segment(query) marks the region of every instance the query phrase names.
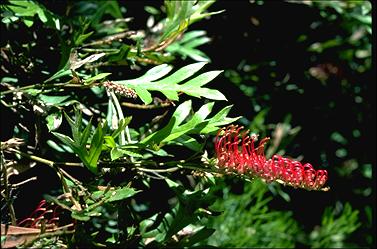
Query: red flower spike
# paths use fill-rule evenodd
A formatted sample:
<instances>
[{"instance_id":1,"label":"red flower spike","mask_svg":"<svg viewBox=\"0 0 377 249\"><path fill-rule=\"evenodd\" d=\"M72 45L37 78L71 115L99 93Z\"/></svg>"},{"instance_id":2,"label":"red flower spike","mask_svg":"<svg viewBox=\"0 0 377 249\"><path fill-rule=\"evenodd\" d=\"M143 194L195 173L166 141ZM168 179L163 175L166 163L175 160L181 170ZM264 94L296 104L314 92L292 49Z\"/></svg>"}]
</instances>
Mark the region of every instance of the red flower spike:
<instances>
[{"instance_id":1,"label":"red flower spike","mask_svg":"<svg viewBox=\"0 0 377 249\"><path fill-rule=\"evenodd\" d=\"M249 136L247 131L240 136L240 131L243 127L231 125L226 128L220 129L215 139L215 150L218 161L218 166L229 172L234 172L243 175L247 175L251 177L258 177L263 179L267 182L278 181L292 186L296 188L304 188L310 190L326 190L329 188L323 188L328 178L327 170L315 170L311 164L307 163L303 165L299 162L279 155L274 155L271 159L267 160L264 154L264 147L269 138L263 138L256 148L254 144L257 139L257 135L253 134Z\"/></svg>"}]
</instances>

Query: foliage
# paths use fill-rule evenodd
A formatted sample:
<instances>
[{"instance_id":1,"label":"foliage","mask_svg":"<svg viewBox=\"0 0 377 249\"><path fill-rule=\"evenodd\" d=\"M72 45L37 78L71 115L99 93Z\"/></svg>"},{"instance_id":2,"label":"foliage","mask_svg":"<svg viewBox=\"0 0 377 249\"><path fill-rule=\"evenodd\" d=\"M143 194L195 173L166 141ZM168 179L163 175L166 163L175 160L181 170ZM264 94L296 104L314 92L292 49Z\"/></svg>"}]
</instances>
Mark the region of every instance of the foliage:
<instances>
[{"instance_id":1,"label":"foliage","mask_svg":"<svg viewBox=\"0 0 377 249\"><path fill-rule=\"evenodd\" d=\"M271 201L272 197L267 197L268 188L260 181L253 181L245 186L241 194L230 193L229 189L220 190L224 201L221 197L213 207L224 212L221 216L212 219L212 224L216 231L209 239L209 243L213 245L225 247L249 247L253 248L257 247L274 248L290 248L294 247L297 234L300 232L297 222L292 217L292 212L274 211L269 209L267 204Z\"/></svg>"},{"instance_id":2,"label":"foliage","mask_svg":"<svg viewBox=\"0 0 377 249\"><path fill-rule=\"evenodd\" d=\"M357 229L361 225L358 221L358 210L353 210L349 203L346 203L343 209L341 214L336 215L336 209L332 211L330 207L326 209L323 215L321 227L319 227L313 230L310 235L311 245L316 248L343 248L345 245L344 241L346 237Z\"/></svg>"},{"instance_id":3,"label":"foliage","mask_svg":"<svg viewBox=\"0 0 377 249\"><path fill-rule=\"evenodd\" d=\"M301 120L297 104L286 107L287 99L303 100L300 96L314 89L317 93L332 89L334 82L340 82L338 89L353 96L357 106L348 110L355 116L362 109L369 87L354 85L356 76L367 77L371 66L371 6L364 2L285 2L283 6L296 6L317 13L310 30L290 37L301 47L307 61L295 70L283 66L288 59L275 56L255 60L242 50L238 66L223 64L235 60L236 50L251 47L263 51L257 41L244 47L238 38L227 33L229 41L221 51L214 45L221 40L213 32L224 27L217 23L207 28L206 24L238 15L226 14L235 6L213 1L171 1L148 3L113 1L8 1L1 4L2 29L1 48L2 65L1 98L2 129L1 136L1 157L2 223L23 230L26 234L13 234L19 247L212 247L337 247L366 245L352 239L361 232L370 246L373 239L368 233L371 225L371 205L368 201L363 210L345 197L337 197L345 184L341 180L359 177L365 184L347 191L363 199L370 196L372 163L366 154L351 151L353 139L365 136L366 130L358 126L370 117L357 115L356 123L342 130L328 124L325 130L320 123L314 132ZM263 137L272 134L270 145L266 150L266 158L298 149L311 160L319 155L333 180L330 193L299 190L236 175L220 168L213 149L213 137L222 127L237 122ZM344 32L334 37L326 33L322 40L315 40L317 31L331 29L333 20ZM256 26L263 25L269 15L251 13L246 19ZM315 209L313 225L300 218L301 208ZM267 2L243 3L261 11L270 8ZM332 114L339 104L331 98L326 98ZM332 146L330 150L312 144L317 139ZM54 208L37 206L41 198L53 204ZM327 58L339 58L343 64L328 62ZM315 114L320 105L316 102L311 115ZM7 236L2 234L2 246L6 245ZM301 202L300 194L312 202ZM336 195L337 205L328 200ZM249 37L264 36L257 32ZM340 75L341 70L353 73ZM266 50L275 48L267 43ZM368 226L360 226L368 219ZM295 152L297 160L303 159ZM335 165L330 168L327 161Z\"/></svg>"},{"instance_id":4,"label":"foliage","mask_svg":"<svg viewBox=\"0 0 377 249\"><path fill-rule=\"evenodd\" d=\"M227 9L228 16L227 21L231 24L245 24L245 28L227 32L227 39L213 35L212 40L219 43L219 47L228 47L235 39L239 42L232 47L232 51L224 50L220 56L215 50L206 52L214 62L226 58L234 58L223 63L225 68L224 75L232 84L226 88L228 93L227 98L234 104L236 113L243 113L240 123L263 136L272 134L271 146L267 150L267 155L288 153L323 166L328 169L332 188L329 197L304 195L299 192L286 191L278 186L273 191L274 195L279 195L289 202L285 204L274 203L278 208L288 205L295 214L302 213L297 218L300 223L309 224L305 231L310 232L326 206L335 207L337 202L343 204L349 202L353 210L359 210L358 219L363 225L348 235L342 234L339 246L371 246L375 240L371 234L371 211L374 205L370 198L373 194L373 173L375 143L374 132L375 118L369 114L375 111L375 84L369 84L374 78L371 65L372 57L371 14L372 6L369 1L289 1L279 4L259 1L254 4L247 4ZM353 218L344 215L344 218L352 228ZM312 203L304 208L303 203ZM248 26L244 20L251 20ZM298 22L297 15L303 18Z\"/></svg>"}]
</instances>

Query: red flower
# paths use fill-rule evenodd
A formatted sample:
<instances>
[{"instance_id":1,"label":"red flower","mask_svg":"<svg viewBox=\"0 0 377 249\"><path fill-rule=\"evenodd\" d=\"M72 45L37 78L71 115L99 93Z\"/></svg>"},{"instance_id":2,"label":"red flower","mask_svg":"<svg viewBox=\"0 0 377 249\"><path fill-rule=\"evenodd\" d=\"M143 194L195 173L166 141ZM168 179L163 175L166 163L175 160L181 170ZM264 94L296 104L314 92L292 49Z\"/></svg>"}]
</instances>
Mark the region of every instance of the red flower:
<instances>
[{"instance_id":1,"label":"red flower","mask_svg":"<svg viewBox=\"0 0 377 249\"><path fill-rule=\"evenodd\" d=\"M304 188L310 190L317 190L322 189L328 178L327 170L315 170L311 164L307 163L303 165L299 162L291 159L282 157L279 155L274 155L271 159L267 160L264 154L264 145L270 138L264 138L259 142L259 146L255 148L255 142L257 139L257 135L253 134L251 136L247 135L248 131L244 132L240 138L240 131L243 127L231 125L226 128L220 129L215 140L215 149L218 161L218 166L224 168L225 170L247 175L251 177L259 177L268 182L275 181L279 181L297 188L298 187Z\"/></svg>"}]
</instances>

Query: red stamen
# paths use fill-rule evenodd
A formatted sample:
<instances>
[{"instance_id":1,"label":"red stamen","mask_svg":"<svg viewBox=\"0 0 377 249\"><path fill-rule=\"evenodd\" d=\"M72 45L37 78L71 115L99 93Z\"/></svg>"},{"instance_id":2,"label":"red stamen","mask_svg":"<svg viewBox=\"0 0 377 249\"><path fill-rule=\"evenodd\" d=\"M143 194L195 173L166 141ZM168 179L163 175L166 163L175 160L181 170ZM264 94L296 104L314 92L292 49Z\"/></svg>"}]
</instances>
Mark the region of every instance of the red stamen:
<instances>
[{"instance_id":1,"label":"red stamen","mask_svg":"<svg viewBox=\"0 0 377 249\"><path fill-rule=\"evenodd\" d=\"M276 180L280 180L294 187L301 187L310 190L317 190L322 188L328 179L328 175L326 170L314 170L311 164L308 163L304 165L297 161L288 158L284 158L279 155L274 155L271 159L267 160L264 154L264 147L269 138L263 138L257 148L253 147L256 140L256 135L248 136L248 131L243 133L240 137L240 131L243 127L231 125L226 128L219 129L215 139L215 150L218 161L218 166L227 170L236 172L240 174L247 174L252 177L260 177L268 182Z\"/></svg>"}]
</instances>

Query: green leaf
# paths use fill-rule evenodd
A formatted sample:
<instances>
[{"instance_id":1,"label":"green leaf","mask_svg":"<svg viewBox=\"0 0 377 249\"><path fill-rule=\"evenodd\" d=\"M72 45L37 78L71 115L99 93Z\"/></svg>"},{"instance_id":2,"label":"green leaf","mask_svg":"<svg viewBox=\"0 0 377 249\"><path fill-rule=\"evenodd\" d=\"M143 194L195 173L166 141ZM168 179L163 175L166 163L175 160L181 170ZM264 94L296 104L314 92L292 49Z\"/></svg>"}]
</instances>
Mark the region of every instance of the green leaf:
<instances>
[{"instance_id":1,"label":"green leaf","mask_svg":"<svg viewBox=\"0 0 377 249\"><path fill-rule=\"evenodd\" d=\"M161 91L168 99L172 100L177 101L179 100L178 93L176 91L168 90L161 90Z\"/></svg>"},{"instance_id":2,"label":"green leaf","mask_svg":"<svg viewBox=\"0 0 377 249\"><path fill-rule=\"evenodd\" d=\"M81 134L81 136L79 141L79 145L82 147L86 147L87 142L89 138L92 126L91 121L93 120L89 119L91 120L89 121L86 127Z\"/></svg>"},{"instance_id":3,"label":"green leaf","mask_svg":"<svg viewBox=\"0 0 377 249\"><path fill-rule=\"evenodd\" d=\"M97 162L99 158L102 151L102 145L104 141L104 135L103 131L102 126L103 125L99 124L95 131L94 135L92 139L88 155L88 169L94 173L97 173L98 169L97 168ZM106 126L106 122L105 125L103 126Z\"/></svg>"},{"instance_id":4,"label":"green leaf","mask_svg":"<svg viewBox=\"0 0 377 249\"><path fill-rule=\"evenodd\" d=\"M211 228L207 228L203 226L196 229L192 232L194 234L184 237L186 238L181 239L179 243L178 244L179 247L189 247L193 245L206 239L212 235L216 230Z\"/></svg>"},{"instance_id":5,"label":"green leaf","mask_svg":"<svg viewBox=\"0 0 377 249\"><path fill-rule=\"evenodd\" d=\"M144 75L138 78L130 80L126 80L122 81L125 84L131 84L141 82L148 82L157 80L168 74L172 69L173 67L169 65L165 64L163 64L154 67L146 72Z\"/></svg>"},{"instance_id":6,"label":"green leaf","mask_svg":"<svg viewBox=\"0 0 377 249\"><path fill-rule=\"evenodd\" d=\"M111 136L104 136L104 140L106 145L107 145L111 148L115 148L116 147L116 143L113 137Z\"/></svg>"},{"instance_id":7,"label":"green leaf","mask_svg":"<svg viewBox=\"0 0 377 249\"><path fill-rule=\"evenodd\" d=\"M69 124L70 125L74 141L80 141L81 134L80 133L81 126L82 120L82 115L81 111L76 108L75 109L75 120L72 120L64 111L64 115Z\"/></svg>"},{"instance_id":8,"label":"green leaf","mask_svg":"<svg viewBox=\"0 0 377 249\"><path fill-rule=\"evenodd\" d=\"M198 61L209 62L210 60L207 55L206 56L203 52L195 48L197 47L204 44L209 42L210 38L206 37L206 32L204 31L199 30L197 31L193 31L185 33L182 39L177 41L166 48L166 52L167 51L173 54L180 54L183 60L187 57L189 57L196 61Z\"/></svg>"},{"instance_id":9,"label":"green leaf","mask_svg":"<svg viewBox=\"0 0 377 249\"><path fill-rule=\"evenodd\" d=\"M152 97L151 93L150 93L145 89L141 87L135 86L134 89L138 97L140 97L141 100L146 104L150 104L152 101L153 100Z\"/></svg>"},{"instance_id":10,"label":"green leaf","mask_svg":"<svg viewBox=\"0 0 377 249\"><path fill-rule=\"evenodd\" d=\"M176 110L173 114L172 117L176 118L175 119L174 127L175 127L181 124L188 115L191 109L192 101L190 100L188 100L178 106Z\"/></svg>"},{"instance_id":11,"label":"green leaf","mask_svg":"<svg viewBox=\"0 0 377 249\"><path fill-rule=\"evenodd\" d=\"M195 74L198 71L207 63L205 62L200 62L192 64L183 67L177 71L173 74L162 80L155 82L157 84L175 84L180 82Z\"/></svg>"},{"instance_id":12,"label":"green leaf","mask_svg":"<svg viewBox=\"0 0 377 249\"><path fill-rule=\"evenodd\" d=\"M56 132L52 132L52 134L56 136L59 140L70 147L76 152L77 148L78 148L73 140L69 137L63 134L61 134Z\"/></svg>"},{"instance_id":13,"label":"green leaf","mask_svg":"<svg viewBox=\"0 0 377 249\"><path fill-rule=\"evenodd\" d=\"M62 103L63 102L69 98L71 96L51 96L40 94L38 97L39 99L48 105L55 105L59 106L58 104Z\"/></svg>"},{"instance_id":14,"label":"green leaf","mask_svg":"<svg viewBox=\"0 0 377 249\"><path fill-rule=\"evenodd\" d=\"M54 112L46 117L47 125L47 127L50 132L55 130L59 128L62 122L62 116L61 112Z\"/></svg>"},{"instance_id":15,"label":"green leaf","mask_svg":"<svg viewBox=\"0 0 377 249\"><path fill-rule=\"evenodd\" d=\"M204 121L204 120L210 113L215 102L211 102L204 105L200 108L198 112L196 112L190 120L186 123L180 126L173 129L171 134L163 140L161 142L174 140L175 139L195 128L197 125Z\"/></svg>"},{"instance_id":16,"label":"green leaf","mask_svg":"<svg viewBox=\"0 0 377 249\"><path fill-rule=\"evenodd\" d=\"M90 36L95 32L93 31L90 32L85 34L80 34L79 36L74 42L76 46L80 45Z\"/></svg>"},{"instance_id":17,"label":"green leaf","mask_svg":"<svg viewBox=\"0 0 377 249\"><path fill-rule=\"evenodd\" d=\"M193 138L187 135L192 134L207 134L218 130L222 126L229 124L240 118L241 117L231 118L226 117L230 110L231 106L224 107L221 111L211 118L207 118L211 112L215 102L211 102L204 105L188 119L189 114L191 111L191 102L190 100L179 105L173 114L167 126L151 134L141 141L142 144L148 145L164 143L174 143L183 145L195 151L201 150L202 146ZM189 120L185 123L183 122L187 119Z\"/></svg>"},{"instance_id":18,"label":"green leaf","mask_svg":"<svg viewBox=\"0 0 377 249\"><path fill-rule=\"evenodd\" d=\"M198 87L200 87L206 84L211 81L215 78L221 73L224 72L221 70L217 70L219 71L212 71L205 73L202 74L185 83L184 86L185 87L190 88L190 87L194 89Z\"/></svg>"},{"instance_id":19,"label":"green leaf","mask_svg":"<svg viewBox=\"0 0 377 249\"><path fill-rule=\"evenodd\" d=\"M122 150L118 148L112 148L110 154L112 162L113 161L123 156Z\"/></svg>"},{"instance_id":20,"label":"green leaf","mask_svg":"<svg viewBox=\"0 0 377 249\"><path fill-rule=\"evenodd\" d=\"M74 211L71 213L71 217L74 219L81 221L89 221L92 215L93 216L99 216L100 214L101 213L92 212L94 213L89 213L81 211L82 212Z\"/></svg>"},{"instance_id":21,"label":"green leaf","mask_svg":"<svg viewBox=\"0 0 377 249\"><path fill-rule=\"evenodd\" d=\"M52 132L56 137L71 148L73 152L77 154L84 164L91 172L96 174L98 172L97 163L101 154L102 150L107 148L104 146L105 134L107 127L106 121L103 126L99 123L97 128L95 129L94 134L91 140L89 151L85 148L88 140L90 136L90 132L92 127L91 119L85 129L81 132L82 115L81 111L75 108L75 120L72 120L65 112L64 114L68 122L71 127L73 139L65 135L56 132Z\"/></svg>"},{"instance_id":22,"label":"green leaf","mask_svg":"<svg viewBox=\"0 0 377 249\"><path fill-rule=\"evenodd\" d=\"M183 103L177 107L176 111L173 114L167 126L157 132L154 133L148 136L141 141L141 143L145 144L153 142L155 143L159 143L171 134L172 130L184 121L184 120L188 115L191 109L191 100L188 100Z\"/></svg>"},{"instance_id":23,"label":"green leaf","mask_svg":"<svg viewBox=\"0 0 377 249\"><path fill-rule=\"evenodd\" d=\"M185 146L186 147L196 152L201 150L204 145L203 145L198 142L193 138L185 134L184 134L179 137L175 139L174 143Z\"/></svg>"},{"instance_id":24,"label":"green leaf","mask_svg":"<svg viewBox=\"0 0 377 249\"><path fill-rule=\"evenodd\" d=\"M113 148L110 153L111 159L113 161L117 159L126 155L132 157L144 157L141 154L134 152L128 149L117 148Z\"/></svg>"},{"instance_id":25,"label":"green leaf","mask_svg":"<svg viewBox=\"0 0 377 249\"><path fill-rule=\"evenodd\" d=\"M131 122L132 118L132 116L127 116L129 117L126 117L120 120L118 124L118 128L117 129L113 131L112 135L111 135L114 139L118 137L121 132L124 131L124 130L129 123Z\"/></svg>"},{"instance_id":26,"label":"green leaf","mask_svg":"<svg viewBox=\"0 0 377 249\"><path fill-rule=\"evenodd\" d=\"M72 75L71 70L66 68L63 68L57 72L52 76L43 82L46 83L56 79L60 78L64 76L70 75L70 76Z\"/></svg>"},{"instance_id":27,"label":"green leaf","mask_svg":"<svg viewBox=\"0 0 377 249\"><path fill-rule=\"evenodd\" d=\"M178 93L182 92L195 97L205 97L209 99L220 100L226 100L226 98L220 91L203 87L206 84L211 81L223 71L212 71L204 73L183 84L178 84L192 76L204 66L207 62L200 62L198 63L194 63L181 68L171 75L157 81L153 81L152 79L160 77L161 75L157 77L151 77L150 72L154 71L158 72L163 71L164 75L171 69L161 65L151 69L144 76L131 80L126 80L114 81L114 83L125 85L127 87L135 90L140 99L146 104L150 104L153 100L150 91L158 91L164 94L168 98L172 100L178 100Z\"/></svg>"},{"instance_id":28,"label":"green leaf","mask_svg":"<svg viewBox=\"0 0 377 249\"><path fill-rule=\"evenodd\" d=\"M112 195L111 196L106 202L111 202L123 200L129 198L133 196L142 190L136 190L133 188L125 187L123 187L114 191L109 191L108 195Z\"/></svg>"},{"instance_id":29,"label":"green leaf","mask_svg":"<svg viewBox=\"0 0 377 249\"><path fill-rule=\"evenodd\" d=\"M140 222L139 226L140 230L140 234L141 234L143 238L145 238L144 235L147 229L153 225L155 223L158 216L158 214L156 214Z\"/></svg>"},{"instance_id":30,"label":"green leaf","mask_svg":"<svg viewBox=\"0 0 377 249\"><path fill-rule=\"evenodd\" d=\"M27 27L31 27L34 22L33 18L36 14L40 21L50 27L55 29L60 30L60 25L55 24L60 22L57 16L48 10L38 3L33 1L29 1L9 0L9 4L6 4L7 9L14 13L14 18L10 17L6 18L6 22L12 22L17 21L19 17L20 17Z\"/></svg>"},{"instance_id":31,"label":"green leaf","mask_svg":"<svg viewBox=\"0 0 377 249\"><path fill-rule=\"evenodd\" d=\"M193 30L195 31L186 32L181 40L177 41L180 43L182 43L182 44L192 40L199 37L206 35L206 31L202 30Z\"/></svg>"}]
</instances>

